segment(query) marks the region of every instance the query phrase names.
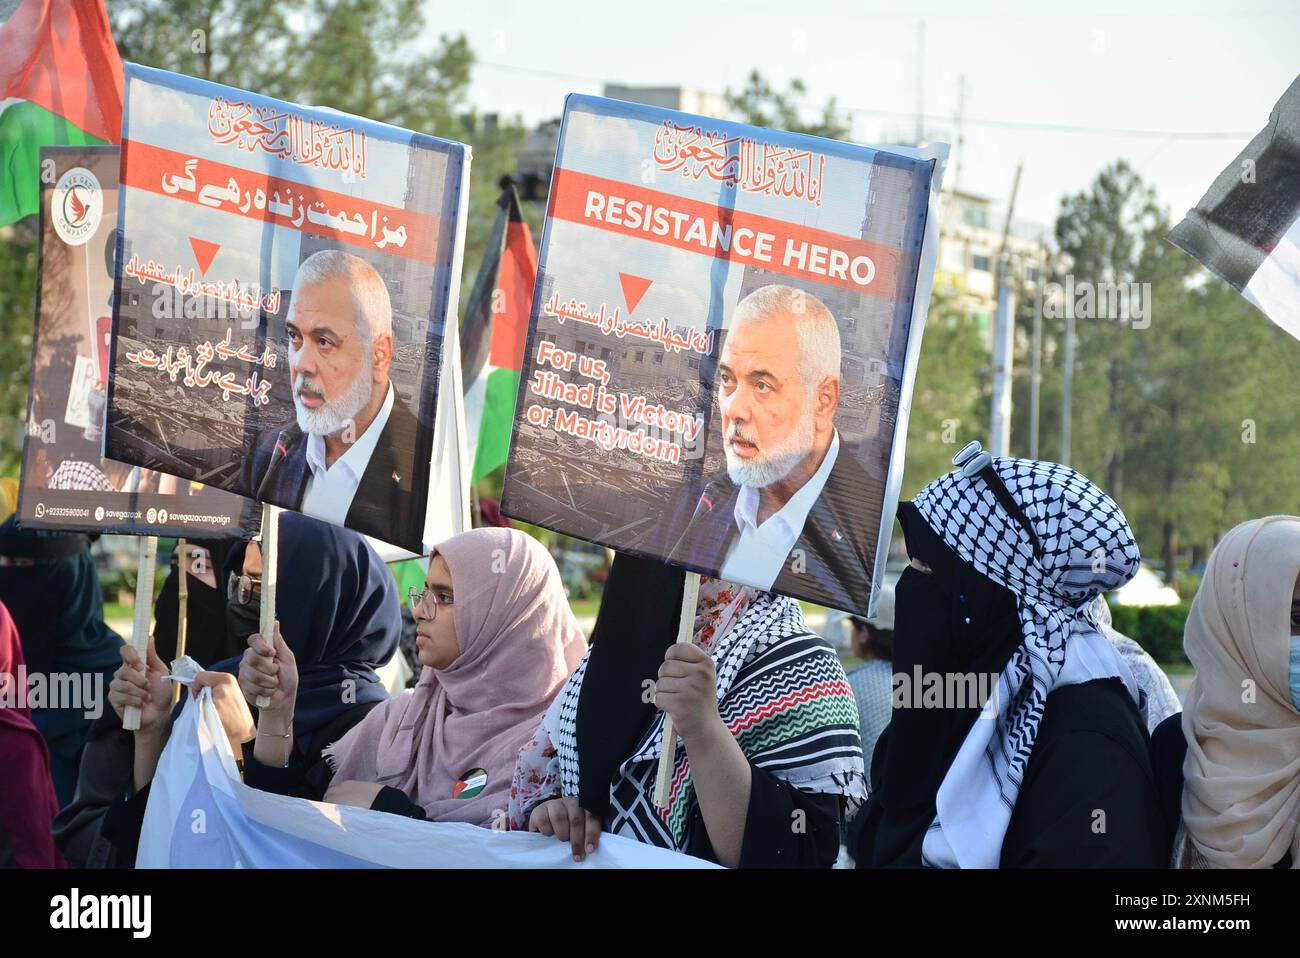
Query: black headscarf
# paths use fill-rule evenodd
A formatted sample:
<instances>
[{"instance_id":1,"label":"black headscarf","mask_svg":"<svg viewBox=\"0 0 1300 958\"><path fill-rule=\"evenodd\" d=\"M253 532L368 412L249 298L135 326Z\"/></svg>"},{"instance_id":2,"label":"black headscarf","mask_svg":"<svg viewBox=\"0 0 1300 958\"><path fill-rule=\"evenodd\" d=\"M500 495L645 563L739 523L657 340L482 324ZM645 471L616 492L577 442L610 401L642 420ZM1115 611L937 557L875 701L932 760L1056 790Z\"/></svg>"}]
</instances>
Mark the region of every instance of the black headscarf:
<instances>
[{"instance_id":1,"label":"black headscarf","mask_svg":"<svg viewBox=\"0 0 1300 958\"><path fill-rule=\"evenodd\" d=\"M684 571L658 560L644 559L620 553L614 557L590 642L591 647L579 699L575 730L579 760L579 805L601 819L610 805L610 785L617 771L656 716L656 706L646 697L644 681L656 679L667 648L676 640L685 578Z\"/></svg>"},{"instance_id":2,"label":"black headscarf","mask_svg":"<svg viewBox=\"0 0 1300 958\"><path fill-rule=\"evenodd\" d=\"M354 706L386 699L388 695L376 672L396 652L401 630L400 602L393 575L365 538L357 533L295 513L280 514L277 607L282 636L296 657L299 679L294 720L295 744L306 752L311 735ZM218 581L224 586L230 571L241 572L247 543L240 542L230 552ZM215 670L238 672L239 656L210 666Z\"/></svg>"},{"instance_id":3,"label":"black headscarf","mask_svg":"<svg viewBox=\"0 0 1300 958\"><path fill-rule=\"evenodd\" d=\"M187 581L188 593L186 654L204 666L242 654L243 646L227 629L225 610L225 582L222 576L227 558L237 545L242 549L240 540L224 539L220 540L187 540L187 547L202 547L208 550L216 586L210 586L196 575L190 574ZM178 554L173 551L169 572L158 594L154 612L155 621L154 634L156 651L163 662L170 663L176 656L179 596Z\"/></svg>"},{"instance_id":4,"label":"black headscarf","mask_svg":"<svg viewBox=\"0 0 1300 958\"><path fill-rule=\"evenodd\" d=\"M21 560L32 560L32 564L0 566L0 596L17 626L29 672L40 673L98 670L121 663L117 650L123 641L104 623L102 589L87 535L20 528L14 515L0 525L0 555Z\"/></svg>"},{"instance_id":5,"label":"black headscarf","mask_svg":"<svg viewBox=\"0 0 1300 958\"><path fill-rule=\"evenodd\" d=\"M913 683L918 665L921 675L959 673L1000 674L1023 639L1014 595L967 564L932 530L910 501L897 508L909 556L930 567L929 574L908 567L896 585L893 669ZM975 705L967 708L894 708L890 723L877 744L871 767L872 791L856 857L859 867L920 866L922 841L935 816L937 790L981 709Z\"/></svg>"},{"instance_id":6,"label":"black headscarf","mask_svg":"<svg viewBox=\"0 0 1300 958\"><path fill-rule=\"evenodd\" d=\"M20 528L13 515L0 526L0 555L32 562L27 565L0 565L0 601L8 608L16 626L29 674L100 673L105 693L120 659L121 638L104 623L102 588L86 535ZM92 706L86 702L84 708L35 709L31 717L49 745L52 774L61 805L70 801L74 792L77 755L94 720L85 716Z\"/></svg>"}]
</instances>

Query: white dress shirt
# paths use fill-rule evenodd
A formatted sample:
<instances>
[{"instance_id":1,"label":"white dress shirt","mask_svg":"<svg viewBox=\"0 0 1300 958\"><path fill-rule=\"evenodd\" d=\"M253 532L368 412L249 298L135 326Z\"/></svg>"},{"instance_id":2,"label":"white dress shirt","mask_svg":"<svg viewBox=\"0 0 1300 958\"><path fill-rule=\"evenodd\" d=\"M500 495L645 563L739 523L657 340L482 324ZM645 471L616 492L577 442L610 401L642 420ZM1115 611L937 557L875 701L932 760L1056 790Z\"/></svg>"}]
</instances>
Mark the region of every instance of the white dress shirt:
<instances>
[{"instance_id":1,"label":"white dress shirt","mask_svg":"<svg viewBox=\"0 0 1300 958\"><path fill-rule=\"evenodd\" d=\"M836 460L839 448L838 432L836 431L822 463L815 474L792 496L780 510L767 518L761 525L756 522L761 490L748 486L741 486L734 508L734 516L739 532L728 551L719 574L721 579L764 589L770 589L798 540L810 510L820 495Z\"/></svg>"},{"instance_id":2,"label":"white dress shirt","mask_svg":"<svg viewBox=\"0 0 1300 958\"><path fill-rule=\"evenodd\" d=\"M331 466L327 466L324 437L312 433L307 437L306 454L309 475L301 510L304 514L339 525L343 525L360 482L381 434L385 427L394 403L394 390L390 381L383 406L367 428Z\"/></svg>"}]
</instances>

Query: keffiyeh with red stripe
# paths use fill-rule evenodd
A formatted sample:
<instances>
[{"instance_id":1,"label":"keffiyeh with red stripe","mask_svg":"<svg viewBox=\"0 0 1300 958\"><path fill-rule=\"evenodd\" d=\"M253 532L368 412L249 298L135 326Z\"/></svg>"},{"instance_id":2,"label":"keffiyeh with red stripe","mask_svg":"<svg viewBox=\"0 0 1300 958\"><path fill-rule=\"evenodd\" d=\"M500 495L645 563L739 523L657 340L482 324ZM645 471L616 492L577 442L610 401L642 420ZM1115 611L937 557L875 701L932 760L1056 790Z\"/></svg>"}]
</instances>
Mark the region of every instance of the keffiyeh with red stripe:
<instances>
[{"instance_id":1,"label":"keffiyeh with red stripe","mask_svg":"<svg viewBox=\"0 0 1300 958\"><path fill-rule=\"evenodd\" d=\"M846 803L846 821L865 799L867 788L858 731L858 711L839 659L827 642L807 629L799 605L787 597L744 590L722 583L710 609L708 583L701 587L706 598L696 622L700 644L715 661L719 713L751 763L804 792L841 795ZM680 851L689 846L689 826L696 803L690 762L679 738L668 807L661 810L652 803L663 730L664 713L658 712L610 784L611 805L605 830ZM555 781L565 795L578 795L579 767L575 729L577 709L586 663L585 658L549 710L542 730L553 745Z\"/></svg>"}]
</instances>

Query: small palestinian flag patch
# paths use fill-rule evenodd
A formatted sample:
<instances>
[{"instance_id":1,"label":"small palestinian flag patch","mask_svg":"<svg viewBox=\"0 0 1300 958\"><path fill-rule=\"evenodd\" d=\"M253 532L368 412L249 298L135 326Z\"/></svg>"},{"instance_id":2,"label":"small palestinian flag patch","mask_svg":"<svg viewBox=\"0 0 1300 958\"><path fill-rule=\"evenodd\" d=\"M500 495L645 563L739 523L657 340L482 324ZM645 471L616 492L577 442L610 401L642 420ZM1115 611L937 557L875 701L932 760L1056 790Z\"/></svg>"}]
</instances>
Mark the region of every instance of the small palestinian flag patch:
<instances>
[{"instance_id":1,"label":"small palestinian flag patch","mask_svg":"<svg viewBox=\"0 0 1300 958\"><path fill-rule=\"evenodd\" d=\"M487 782L487 772L481 768L474 768L463 774L453 787L452 792L452 798L466 799L473 798L482 792Z\"/></svg>"}]
</instances>

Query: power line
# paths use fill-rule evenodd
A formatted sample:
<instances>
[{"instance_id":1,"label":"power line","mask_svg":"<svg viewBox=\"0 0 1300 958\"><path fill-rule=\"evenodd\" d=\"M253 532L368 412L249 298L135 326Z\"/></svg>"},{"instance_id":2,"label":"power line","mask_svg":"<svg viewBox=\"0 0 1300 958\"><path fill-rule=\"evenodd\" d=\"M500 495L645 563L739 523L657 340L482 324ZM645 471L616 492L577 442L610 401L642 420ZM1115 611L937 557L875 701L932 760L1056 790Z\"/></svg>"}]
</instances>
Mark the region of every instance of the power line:
<instances>
[{"instance_id":1,"label":"power line","mask_svg":"<svg viewBox=\"0 0 1300 958\"><path fill-rule=\"evenodd\" d=\"M1078 125L963 117L963 123L973 125L1063 133L1109 136L1155 138L1234 139L1250 139L1257 131L1244 132L1224 131L1172 131L1095 127ZM856 114L911 119L916 117L914 113L903 111L890 111L852 107L844 107L845 112ZM948 123L953 119L949 116L926 114L921 119Z\"/></svg>"},{"instance_id":2,"label":"power line","mask_svg":"<svg viewBox=\"0 0 1300 958\"><path fill-rule=\"evenodd\" d=\"M978 126L1072 134L1142 138L1207 139L1239 140L1252 138L1257 131L1242 132L1228 131L1169 131L1142 129L1094 127L1080 125L963 117L963 123ZM583 83L603 87L608 81L597 77L480 60L476 60L474 66L488 68L505 72ZM913 120L919 119L915 112L881 110L862 107L839 107L844 113ZM949 116L923 113L919 118L923 121L948 123L953 119Z\"/></svg>"}]
</instances>

